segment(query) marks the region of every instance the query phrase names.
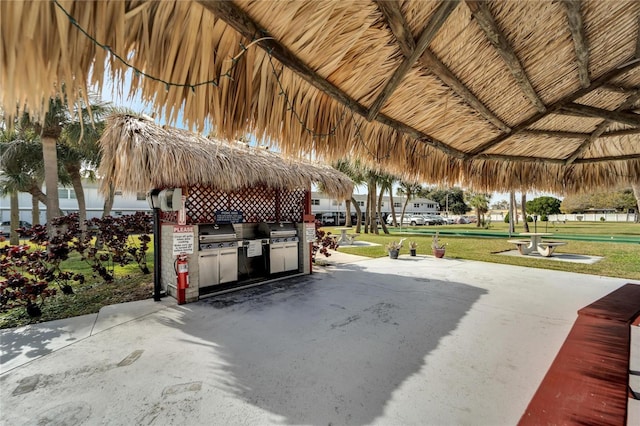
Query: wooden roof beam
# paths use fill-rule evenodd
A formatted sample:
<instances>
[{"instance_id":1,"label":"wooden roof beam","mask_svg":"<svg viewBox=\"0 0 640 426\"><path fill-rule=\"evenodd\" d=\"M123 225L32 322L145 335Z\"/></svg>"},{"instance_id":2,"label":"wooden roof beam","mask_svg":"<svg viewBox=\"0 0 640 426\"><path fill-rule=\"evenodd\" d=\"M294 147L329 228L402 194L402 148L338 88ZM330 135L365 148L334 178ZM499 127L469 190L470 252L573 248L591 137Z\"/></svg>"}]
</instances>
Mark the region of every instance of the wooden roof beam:
<instances>
[{"instance_id":1,"label":"wooden roof beam","mask_svg":"<svg viewBox=\"0 0 640 426\"><path fill-rule=\"evenodd\" d=\"M606 120L618 122L634 126L640 126L640 115L632 113L619 111L612 111L605 109L575 103L571 102L564 105L561 109L560 114L564 111L586 117L602 118Z\"/></svg>"},{"instance_id":2,"label":"wooden roof beam","mask_svg":"<svg viewBox=\"0 0 640 426\"><path fill-rule=\"evenodd\" d=\"M382 91L373 103L367 115L367 120L371 121L376 118L380 110L399 85L404 77L426 49L449 16L458 5L460 0L445 0L441 2L436 11L430 19L416 43L414 49L409 56L405 58L401 65L397 68L386 84Z\"/></svg>"},{"instance_id":3,"label":"wooden roof beam","mask_svg":"<svg viewBox=\"0 0 640 426\"><path fill-rule=\"evenodd\" d=\"M632 86L627 86L613 83L609 83L602 86L602 88L609 91L621 93L625 93L636 92L640 90L640 87Z\"/></svg>"},{"instance_id":4,"label":"wooden roof beam","mask_svg":"<svg viewBox=\"0 0 640 426\"><path fill-rule=\"evenodd\" d=\"M613 120L608 119L600 123L591 135L581 143L581 145L566 159L566 164L569 165L575 162L593 142L603 134L612 121ZM616 112L621 112L633 106L640 98L640 93L636 93L625 100L616 110Z\"/></svg>"},{"instance_id":5,"label":"wooden roof beam","mask_svg":"<svg viewBox=\"0 0 640 426\"><path fill-rule=\"evenodd\" d=\"M415 48L415 43L410 29L400 9L400 3L396 0L376 0L375 2L378 8L385 18L387 23L396 39L402 52L405 57L410 57Z\"/></svg>"},{"instance_id":6,"label":"wooden roof beam","mask_svg":"<svg viewBox=\"0 0 640 426\"><path fill-rule=\"evenodd\" d=\"M614 131L607 132L603 133L600 137L602 138L613 137L617 137L629 135L636 135L640 134L640 128L634 128L632 129L626 129Z\"/></svg>"},{"instance_id":7,"label":"wooden roof beam","mask_svg":"<svg viewBox=\"0 0 640 426\"><path fill-rule=\"evenodd\" d=\"M569 25L569 28L573 39L577 62L579 79L582 87L588 87L590 83L589 70L588 71L589 59L589 50L584 28L581 10L582 0L564 0L560 3L564 5Z\"/></svg>"},{"instance_id":8,"label":"wooden roof beam","mask_svg":"<svg viewBox=\"0 0 640 426\"><path fill-rule=\"evenodd\" d=\"M520 88L528 99L529 99L539 112L545 112L547 108L537 94L530 81L518 57L502 31L497 24L489 9L487 2L474 0L467 0L466 3L473 15L476 21L485 34L487 38L501 56Z\"/></svg>"},{"instance_id":9,"label":"wooden roof beam","mask_svg":"<svg viewBox=\"0 0 640 426\"><path fill-rule=\"evenodd\" d=\"M546 136L562 138L569 139L585 139L591 135L588 133L572 132L561 131L547 130L529 129L525 129L520 132L521 134L537 136Z\"/></svg>"},{"instance_id":10,"label":"wooden roof beam","mask_svg":"<svg viewBox=\"0 0 640 426\"><path fill-rule=\"evenodd\" d=\"M258 45L308 83L352 111L366 118L368 113L366 108L340 89L329 82L318 74L289 50L274 39L269 37L264 37L267 32L256 24L246 12L230 1L204 0L195 0L207 10L221 19L249 40L255 40ZM378 114L377 121L433 147L455 158L461 159L466 158L466 153L450 146L434 138L407 125L382 114Z\"/></svg>"},{"instance_id":11,"label":"wooden roof beam","mask_svg":"<svg viewBox=\"0 0 640 426\"><path fill-rule=\"evenodd\" d=\"M513 135L525 130L530 126L561 109L564 105L570 103L610 82L612 80L640 66L640 60L633 58L602 75L593 81L588 87L580 89L568 96L557 101L553 104L548 106L547 111L536 114L513 127L511 134L502 134L483 144L477 147L468 154L471 156L479 156L485 151L509 138Z\"/></svg>"},{"instance_id":12,"label":"wooden roof beam","mask_svg":"<svg viewBox=\"0 0 640 426\"><path fill-rule=\"evenodd\" d=\"M511 128L503 122L472 93L451 71L447 66L443 63L427 48L417 62L421 66L428 69L474 109L484 118L502 131L507 133L511 131ZM385 17L390 28L397 40L401 50L406 57L409 57L415 48L415 43L410 29L400 10L400 2L393 0L377 0L376 2L381 12Z\"/></svg>"}]
</instances>

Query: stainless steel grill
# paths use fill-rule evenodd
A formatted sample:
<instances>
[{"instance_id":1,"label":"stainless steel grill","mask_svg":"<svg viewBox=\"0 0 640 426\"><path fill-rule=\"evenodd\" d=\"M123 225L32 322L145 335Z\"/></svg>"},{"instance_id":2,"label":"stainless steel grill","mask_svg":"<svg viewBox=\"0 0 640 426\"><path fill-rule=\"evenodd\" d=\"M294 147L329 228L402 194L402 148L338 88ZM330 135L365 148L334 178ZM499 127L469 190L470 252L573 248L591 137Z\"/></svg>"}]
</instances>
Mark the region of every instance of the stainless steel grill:
<instances>
[{"instance_id":1,"label":"stainless steel grill","mask_svg":"<svg viewBox=\"0 0 640 426\"><path fill-rule=\"evenodd\" d=\"M297 235L297 231L293 223L287 222L279 223L264 223L260 224L259 229L264 235L269 236L269 262L271 274L298 269L298 257L299 239Z\"/></svg>"},{"instance_id":2,"label":"stainless steel grill","mask_svg":"<svg viewBox=\"0 0 640 426\"><path fill-rule=\"evenodd\" d=\"M238 245L237 234L231 224L207 224L199 226L199 286L203 287L236 281L238 280Z\"/></svg>"}]
</instances>

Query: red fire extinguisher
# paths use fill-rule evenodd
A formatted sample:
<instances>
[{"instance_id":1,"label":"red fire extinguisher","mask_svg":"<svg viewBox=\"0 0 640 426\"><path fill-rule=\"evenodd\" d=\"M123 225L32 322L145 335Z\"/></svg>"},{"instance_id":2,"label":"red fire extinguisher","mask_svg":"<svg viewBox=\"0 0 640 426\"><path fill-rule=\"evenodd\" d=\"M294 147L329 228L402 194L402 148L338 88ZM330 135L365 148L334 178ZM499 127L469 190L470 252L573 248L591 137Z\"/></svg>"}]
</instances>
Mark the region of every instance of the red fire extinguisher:
<instances>
[{"instance_id":1,"label":"red fire extinguisher","mask_svg":"<svg viewBox=\"0 0 640 426\"><path fill-rule=\"evenodd\" d=\"M183 304L186 302L185 289L189 287L189 283L188 262L186 255L179 255L176 259L174 263L174 267L177 277L177 294L178 304Z\"/></svg>"}]
</instances>

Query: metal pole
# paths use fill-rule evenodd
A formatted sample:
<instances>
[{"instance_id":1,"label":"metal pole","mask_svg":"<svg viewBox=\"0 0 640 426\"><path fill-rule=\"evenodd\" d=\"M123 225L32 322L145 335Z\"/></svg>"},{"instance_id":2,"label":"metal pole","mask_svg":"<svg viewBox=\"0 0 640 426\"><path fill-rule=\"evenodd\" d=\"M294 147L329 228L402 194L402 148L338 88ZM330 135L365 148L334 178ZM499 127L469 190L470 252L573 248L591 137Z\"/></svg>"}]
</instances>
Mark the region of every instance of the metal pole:
<instances>
[{"instance_id":1,"label":"metal pole","mask_svg":"<svg viewBox=\"0 0 640 426\"><path fill-rule=\"evenodd\" d=\"M162 289L161 284L161 266L160 223L160 208L154 206L153 210L154 226L153 225L154 240L154 301L161 301L161 293Z\"/></svg>"}]
</instances>

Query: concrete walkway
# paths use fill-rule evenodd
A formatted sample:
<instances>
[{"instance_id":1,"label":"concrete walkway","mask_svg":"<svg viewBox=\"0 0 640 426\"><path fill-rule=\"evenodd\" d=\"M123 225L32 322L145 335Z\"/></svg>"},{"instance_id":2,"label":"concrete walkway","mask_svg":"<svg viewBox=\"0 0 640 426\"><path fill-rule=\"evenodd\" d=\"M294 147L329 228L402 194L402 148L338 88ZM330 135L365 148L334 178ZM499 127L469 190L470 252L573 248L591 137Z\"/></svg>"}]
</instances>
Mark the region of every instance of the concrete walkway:
<instances>
[{"instance_id":1,"label":"concrete walkway","mask_svg":"<svg viewBox=\"0 0 640 426\"><path fill-rule=\"evenodd\" d=\"M628 280L427 256L371 259L335 252L326 267L313 269L317 273L181 306L169 300L158 303L145 301L107 307L98 314L1 332L0 411L2 424L219 425L252 424L509 425L516 424L575 320L577 310L621 286Z\"/></svg>"}]
</instances>

